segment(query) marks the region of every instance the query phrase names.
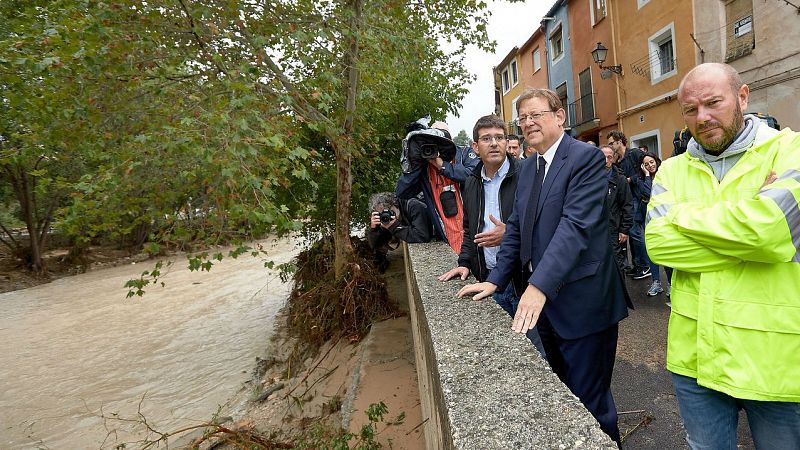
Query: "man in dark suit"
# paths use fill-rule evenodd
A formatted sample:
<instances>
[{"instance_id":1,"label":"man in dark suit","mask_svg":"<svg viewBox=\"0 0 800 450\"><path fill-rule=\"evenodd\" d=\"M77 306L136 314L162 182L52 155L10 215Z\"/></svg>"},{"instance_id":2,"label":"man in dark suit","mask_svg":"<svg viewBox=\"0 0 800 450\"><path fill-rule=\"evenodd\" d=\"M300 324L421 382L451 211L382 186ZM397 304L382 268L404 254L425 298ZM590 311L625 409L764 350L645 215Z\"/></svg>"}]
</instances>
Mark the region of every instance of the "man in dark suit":
<instances>
[{"instance_id":1,"label":"man in dark suit","mask_svg":"<svg viewBox=\"0 0 800 450\"><path fill-rule=\"evenodd\" d=\"M608 186L604 165L604 155L598 148L576 140L564 133L565 112L557 93L547 89L534 89L523 92L517 103L519 120L527 143L536 151L522 167L513 212L507 223L495 268L485 282L466 286L459 291L458 296L473 294L476 300L490 295L497 289L504 289L512 278L514 267L522 267L525 286L512 326L514 332L523 333L537 324L548 360L553 370L595 417L603 430L619 444L620 440L616 410L610 387L616 351L619 321L626 317L630 300L608 243L608 223L605 198Z\"/></svg>"}]
</instances>

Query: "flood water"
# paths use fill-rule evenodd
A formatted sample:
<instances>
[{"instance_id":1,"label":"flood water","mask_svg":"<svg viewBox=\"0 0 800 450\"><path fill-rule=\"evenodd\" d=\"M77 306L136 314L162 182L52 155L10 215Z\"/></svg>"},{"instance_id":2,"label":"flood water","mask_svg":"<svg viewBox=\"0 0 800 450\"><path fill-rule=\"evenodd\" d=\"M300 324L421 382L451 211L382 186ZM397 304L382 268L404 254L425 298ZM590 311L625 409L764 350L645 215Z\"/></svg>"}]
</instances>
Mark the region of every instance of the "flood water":
<instances>
[{"instance_id":1,"label":"flood water","mask_svg":"<svg viewBox=\"0 0 800 450\"><path fill-rule=\"evenodd\" d=\"M153 429L166 432L207 420L249 379L257 355L263 357L276 312L283 306L290 287L280 282L276 272L264 269L262 259L245 256L217 263L210 273L188 272L186 259L178 259L163 279L167 287L150 287L143 298L125 299L124 282L153 267L151 261L99 270L28 289L0 294L0 437L0 448L37 448L68 449L112 448L127 441L129 448L139 448L144 427L114 418L136 418L139 410ZM273 262L288 262L297 251L292 243L282 242L266 247Z\"/></svg>"}]
</instances>

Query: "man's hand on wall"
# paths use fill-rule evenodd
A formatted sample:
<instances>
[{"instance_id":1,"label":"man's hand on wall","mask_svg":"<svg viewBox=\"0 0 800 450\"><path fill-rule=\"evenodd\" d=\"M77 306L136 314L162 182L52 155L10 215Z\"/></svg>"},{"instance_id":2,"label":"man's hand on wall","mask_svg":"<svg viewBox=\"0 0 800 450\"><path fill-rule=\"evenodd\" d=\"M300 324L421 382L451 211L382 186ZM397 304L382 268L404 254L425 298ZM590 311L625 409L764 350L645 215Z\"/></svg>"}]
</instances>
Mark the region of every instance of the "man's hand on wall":
<instances>
[{"instance_id":1,"label":"man's hand on wall","mask_svg":"<svg viewBox=\"0 0 800 450\"><path fill-rule=\"evenodd\" d=\"M479 300L487 297L492 295L496 291L497 287L495 284L488 282L482 282L480 283L476 283L465 286L457 292L457 297L462 298L467 295L474 294L472 297L473 300Z\"/></svg>"},{"instance_id":2,"label":"man's hand on wall","mask_svg":"<svg viewBox=\"0 0 800 450\"><path fill-rule=\"evenodd\" d=\"M546 295L532 284L528 284L527 288L521 297L517 310L512 323L512 331L519 333L524 333L533 328L536 324L546 301Z\"/></svg>"},{"instance_id":3,"label":"man's hand on wall","mask_svg":"<svg viewBox=\"0 0 800 450\"><path fill-rule=\"evenodd\" d=\"M438 277L438 281L443 282L450 280L457 276L462 280L466 280L469 275L469 268L459 266L448 271Z\"/></svg>"}]
</instances>

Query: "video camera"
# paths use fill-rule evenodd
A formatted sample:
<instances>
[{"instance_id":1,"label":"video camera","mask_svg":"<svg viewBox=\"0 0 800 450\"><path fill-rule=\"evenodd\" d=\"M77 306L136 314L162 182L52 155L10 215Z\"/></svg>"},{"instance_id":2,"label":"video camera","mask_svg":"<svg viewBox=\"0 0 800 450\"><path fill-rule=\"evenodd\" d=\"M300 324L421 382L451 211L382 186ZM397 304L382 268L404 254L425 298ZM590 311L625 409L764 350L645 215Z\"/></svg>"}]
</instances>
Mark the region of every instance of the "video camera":
<instances>
[{"instance_id":1,"label":"video camera","mask_svg":"<svg viewBox=\"0 0 800 450\"><path fill-rule=\"evenodd\" d=\"M437 129L427 127L427 123L423 123L423 119L407 125L406 128L407 134L402 143L402 150L401 163L404 172L408 173L420 167L428 160L440 158L444 161L452 161L456 154L456 145L448 136L447 132Z\"/></svg>"}]
</instances>

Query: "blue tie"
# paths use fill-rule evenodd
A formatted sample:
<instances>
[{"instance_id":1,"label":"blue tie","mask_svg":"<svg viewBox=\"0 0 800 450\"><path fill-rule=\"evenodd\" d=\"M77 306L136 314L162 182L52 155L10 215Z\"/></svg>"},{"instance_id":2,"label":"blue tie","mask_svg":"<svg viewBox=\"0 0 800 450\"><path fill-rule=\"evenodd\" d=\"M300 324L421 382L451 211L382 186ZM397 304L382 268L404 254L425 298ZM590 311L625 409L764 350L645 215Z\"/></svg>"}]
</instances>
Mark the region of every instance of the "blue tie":
<instances>
[{"instance_id":1,"label":"blue tie","mask_svg":"<svg viewBox=\"0 0 800 450\"><path fill-rule=\"evenodd\" d=\"M536 177L535 176L531 192L527 214L531 220L525 222L532 224L535 217L535 214L538 208L539 199L545 175L545 171L546 161L542 156L538 156Z\"/></svg>"}]
</instances>

